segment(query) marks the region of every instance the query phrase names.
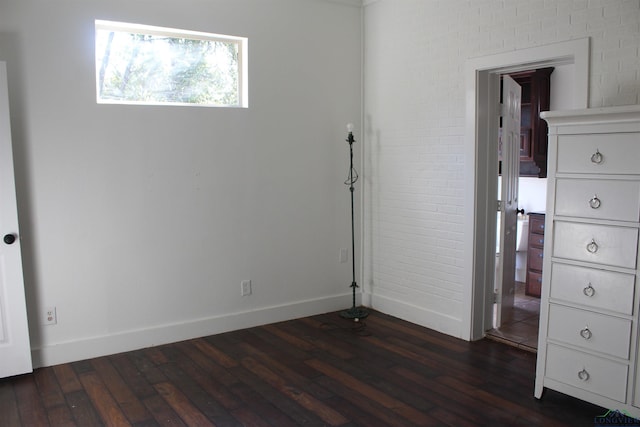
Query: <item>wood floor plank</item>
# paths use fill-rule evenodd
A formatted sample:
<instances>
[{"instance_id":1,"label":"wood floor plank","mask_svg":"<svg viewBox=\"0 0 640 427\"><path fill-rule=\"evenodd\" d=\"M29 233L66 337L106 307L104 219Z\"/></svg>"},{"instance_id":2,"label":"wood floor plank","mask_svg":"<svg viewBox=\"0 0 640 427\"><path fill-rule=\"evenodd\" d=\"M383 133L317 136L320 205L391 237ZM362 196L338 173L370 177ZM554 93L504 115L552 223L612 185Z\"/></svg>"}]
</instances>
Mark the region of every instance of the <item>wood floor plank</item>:
<instances>
[{"instance_id":1,"label":"wood floor plank","mask_svg":"<svg viewBox=\"0 0 640 427\"><path fill-rule=\"evenodd\" d=\"M171 362L164 365L161 368L170 383L184 395L192 404L199 411L208 419L213 423L222 425L231 421L233 418L227 410L201 387L196 379L189 376L181 367L181 360L185 356L173 345L164 348L165 355Z\"/></svg>"},{"instance_id":2,"label":"wood floor plank","mask_svg":"<svg viewBox=\"0 0 640 427\"><path fill-rule=\"evenodd\" d=\"M53 367L36 369L33 374L38 390L40 397L47 412L47 418L52 426L68 427L75 426L76 424L70 411L63 393L62 389L59 384L55 371Z\"/></svg>"},{"instance_id":3,"label":"wood floor plank","mask_svg":"<svg viewBox=\"0 0 640 427\"><path fill-rule=\"evenodd\" d=\"M144 350L140 350L129 353L130 359L138 371L142 376L146 382L152 385L166 381L166 377L155 363L147 356L147 352Z\"/></svg>"},{"instance_id":4,"label":"wood floor plank","mask_svg":"<svg viewBox=\"0 0 640 427\"><path fill-rule=\"evenodd\" d=\"M146 407L153 415L156 421L160 426L173 427L183 427L187 426L176 412L172 408L162 396L158 394L146 398L142 401Z\"/></svg>"},{"instance_id":5,"label":"wood floor plank","mask_svg":"<svg viewBox=\"0 0 640 427\"><path fill-rule=\"evenodd\" d=\"M438 407L430 411L429 414L434 418L440 421L443 425L461 427L476 427L480 424L474 423L459 415L442 407Z\"/></svg>"},{"instance_id":6,"label":"wood floor plank","mask_svg":"<svg viewBox=\"0 0 640 427\"><path fill-rule=\"evenodd\" d=\"M265 326L250 329L243 337L243 341L235 345L242 351L242 344L249 344L256 348L260 348L262 352L276 359L287 359L289 363L296 364L298 369L304 369L305 366L303 362L309 357L309 353L289 344L286 340L281 337L282 334L274 334L268 331ZM311 346L308 351L313 351L315 347Z\"/></svg>"},{"instance_id":7,"label":"wood floor plank","mask_svg":"<svg viewBox=\"0 0 640 427\"><path fill-rule=\"evenodd\" d=\"M68 406L64 405L60 405L58 406L52 407L47 410L48 418L51 426L60 427L74 427L79 425L75 421L73 416Z\"/></svg>"},{"instance_id":8,"label":"wood floor plank","mask_svg":"<svg viewBox=\"0 0 640 427\"><path fill-rule=\"evenodd\" d=\"M235 396L243 402L243 408L248 408L253 412L257 414L271 425L281 427L294 427L300 425L294 421L291 416L274 405L251 386L242 382L238 382L229 389Z\"/></svg>"},{"instance_id":9,"label":"wood floor plank","mask_svg":"<svg viewBox=\"0 0 640 427\"><path fill-rule=\"evenodd\" d=\"M204 427L216 425L209 421L205 415L201 412L185 397L183 393L170 383L166 382L164 383L155 384L154 386L158 392L170 406L188 426L199 426Z\"/></svg>"},{"instance_id":10,"label":"wood floor plank","mask_svg":"<svg viewBox=\"0 0 640 427\"><path fill-rule=\"evenodd\" d=\"M324 324L310 318L305 318L294 324L297 330L303 329L304 339L312 342L315 348L339 358L344 359L351 359L354 357L351 352L337 345L334 338L324 332ZM290 330L294 333L292 327L288 327L286 331Z\"/></svg>"},{"instance_id":11,"label":"wood floor plank","mask_svg":"<svg viewBox=\"0 0 640 427\"><path fill-rule=\"evenodd\" d=\"M255 347L247 343L243 343L239 346L245 350L246 356L257 359L271 370L281 379L291 384L309 391L315 397L322 400L331 398L334 395L329 391L316 385L313 380L317 375L317 371L307 365L303 362L289 360L284 357L280 357L276 354L275 358ZM281 363L280 360L285 360L289 363Z\"/></svg>"},{"instance_id":12,"label":"wood floor plank","mask_svg":"<svg viewBox=\"0 0 640 427\"><path fill-rule=\"evenodd\" d=\"M230 387L237 383L239 380L229 373L230 372L210 358L198 348L197 344L199 340L194 340L180 345L178 348L185 349L187 345L191 346L194 348L184 352L190 360L191 360L202 370L209 375L214 377L217 381L226 387Z\"/></svg>"},{"instance_id":13,"label":"wood floor plank","mask_svg":"<svg viewBox=\"0 0 640 427\"><path fill-rule=\"evenodd\" d=\"M208 357L217 363L226 368L231 368L237 366L237 361L230 357L226 354L221 351L213 345L204 340L196 340L194 343L195 346Z\"/></svg>"},{"instance_id":14,"label":"wood floor plank","mask_svg":"<svg viewBox=\"0 0 640 427\"><path fill-rule=\"evenodd\" d=\"M373 344L375 347L394 354L401 357L403 359L396 359L395 363L409 366L415 364L428 367L433 373L440 373L446 370L450 375L463 377L468 382L472 382L478 384L483 382L483 370L474 369L467 363L462 362L452 357L448 354L414 345L407 341L393 336L383 339L372 336L364 338Z\"/></svg>"},{"instance_id":15,"label":"wood floor plank","mask_svg":"<svg viewBox=\"0 0 640 427\"><path fill-rule=\"evenodd\" d=\"M441 368L441 364L438 360L438 356L433 357L429 354L422 354L414 349L409 349L393 344L387 339L382 339L378 337L366 337L365 339L371 343L372 345L384 350L400 356L407 360L407 362L412 362L429 368L434 371L438 371Z\"/></svg>"},{"instance_id":16,"label":"wood floor plank","mask_svg":"<svg viewBox=\"0 0 640 427\"><path fill-rule=\"evenodd\" d=\"M56 378L54 369L51 366L46 368L38 369L34 371L33 375L37 385L39 393L45 407L45 408L49 408L60 405L64 405L66 404L63 393Z\"/></svg>"},{"instance_id":17,"label":"wood floor plank","mask_svg":"<svg viewBox=\"0 0 640 427\"><path fill-rule=\"evenodd\" d=\"M132 391L111 363L109 358L103 357L91 360L98 375L107 388L111 395L125 415L128 421L133 424L138 424L153 419L151 415L138 398Z\"/></svg>"},{"instance_id":18,"label":"wood floor plank","mask_svg":"<svg viewBox=\"0 0 640 427\"><path fill-rule=\"evenodd\" d=\"M404 417L417 425L425 426L430 425L436 425L433 419L389 395L386 394L364 382L345 373L322 361L316 359L312 359L306 362L317 370L350 388L355 392L362 394L385 407L391 409L399 415Z\"/></svg>"},{"instance_id":19,"label":"wood floor plank","mask_svg":"<svg viewBox=\"0 0 640 427\"><path fill-rule=\"evenodd\" d=\"M253 411L252 411L244 407L242 408L235 409L232 413L235 419L237 419L243 426L262 427L270 427L273 425L266 421L259 415Z\"/></svg>"},{"instance_id":20,"label":"wood floor plank","mask_svg":"<svg viewBox=\"0 0 640 427\"><path fill-rule=\"evenodd\" d=\"M0 427L19 426L21 423L17 403L17 399L15 395L13 383L16 380L8 379L0 380L0 415Z\"/></svg>"},{"instance_id":21,"label":"wood floor plank","mask_svg":"<svg viewBox=\"0 0 640 427\"><path fill-rule=\"evenodd\" d=\"M527 413L527 409L520 405L515 404L506 399L491 394L482 389L470 385L458 379L447 376L441 376L437 380L444 385L468 396L481 403L486 407L488 405L508 412L513 415L515 419ZM559 425L552 420L548 420L539 414L535 413L530 413L528 418L534 423L543 423L550 426Z\"/></svg>"},{"instance_id":22,"label":"wood floor plank","mask_svg":"<svg viewBox=\"0 0 640 427\"><path fill-rule=\"evenodd\" d=\"M104 424L109 427L127 426L131 425L117 403L108 391L106 386L95 372L85 372L79 376L80 381L87 393L92 403Z\"/></svg>"},{"instance_id":23,"label":"wood floor plank","mask_svg":"<svg viewBox=\"0 0 640 427\"><path fill-rule=\"evenodd\" d=\"M200 352L193 342L191 341L175 344L187 357L178 361L178 366L206 392L227 410L234 410L240 408L242 404L240 400L230 392L226 386L218 381L215 375L211 375L194 362L190 355Z\"/></svg>"},{"instance_id":24,"label":"wood floor plank","mask_svg":"<svg viewBox=\"0 0 640 427\"><path fill-rule=\"evenodd\" d=\"M59 365L53 366L53 370L57 379L59 385L63 393L69 393L81 390L82 386L70 364L63 364Z\"/></svg>"},{"instance_id":25,"label":"wood floor plank","mask_svg":"<svg viewBox=\"0 0 640 427\"><path fill-rule=\"evenodd\" d=\"M167 363L167 360L165 356L162 352L161 348L155 347L152 347L148 348L143 350L143 351L146 356L156 365L161 365Z\"/></svg>"},{"instance_id":26,"label":"wood floor plank","mask_svg":"<svg viewBox=\"0 0 640 427\"><path fill-rule=\"evenodd\" d=\"M288 333L281 329L282 325L267 325L260 328L278 337L284 341L290 346L293 346L303 351L307 352L312 350L316 347L311 343L310 343L305 340L293 335Z\"/></svg>"},{"instance_id":27,"label":"wood floor plank","mask_svg":"<svg viewBox=\"0 0 640 427\"><path fill-rule=\"evenodd\" d=\"M71 413L76 423L79 427L88 426L102 426L106 423L102 422L99 415L86 392L84 389L77 391L73 391L65 395Z\"/></svg>"},{"instance_id":28,"label":"wood floor plank","mask_svg":"<svg viewBox=\"0 0 640 427\"><path fill-rule=\"evenodd\" d=\"M503 411L494 408L481 405L472 397L462 394L455 390L438 383L436 378L425 378L415 371L406 368L402 366L398 366L391 372L399 378L410 381L405 383L407 388L418 396L430 401L434 405L434 409L440 409L449 412L457 419L464 420L464 423L472 423L476 425L483 425L487 419L491 419L498 425L506 423L508 414Z\"/></svg>"},{"instance_id":29,"label":"wood floor plank","mask_svg":"<svg viewBox=\"0 0 640 427\"><path fill-rule=\"evenodd\" d=\"M283 381L281 377L266 367L255 360L250 358L245 358L242 362L243 366L261 378L268 383L278 391L315 414L326 423L332 426L338 426L347 422L346 418L322 402L306 392L294 386Z\"/></svg>"},{"instance_id":30,"label":"wood floor plank","mask_svg":"<svg viewBox=\"0 0 640 427\"><path fill-rule=\"evenodd\" d=\"M129 355L125 353L121 353L110 357L109 359L114 367L133 393L138 399L143 399L150 396L156 395L155 389L146 381L144 376L140 373L133 363Z\"/></svg>"},{"instance_id":31,"label":"wood floor plank","mask_svg":"<svg viewBox=\"0 0 640 427\"><path fill-rule=\"evenodd\" d=\"M324 425L321 419L311 412L302 407L298 403L287 398L279 393L275 393L271 385L255 374L241 365L240 367L234 368L232 373L253 392L248 394L254 398L258 401L262 400L275 407L279 412L284 414L293 421L293 425L318 426ZM244 399L246 404L251 404L251 397ZM246 392L246 389L241 389Z\"/></svg>"},{"instance_id":32,"label":"wood floor plank","mask_svg":"<svg viewBox=\"0 0 640 427\"><path fill-rule=\"evenodd\" d=\"M93 372L94 369L92 365L90 360L82 360L80 361L73 362L72 361L71 366L76 375L79 375L83 373L89 372Z\"/></svg>"},{"instance_id":33,"label":"wood floor plank","mask_svg":"<svg viewBox=\"0 0 640 427\"><path fill-rule=\"evenodd\" d=\"M47 412L47 417L51 426L70 427L76 425L61 388L53 368L43 368L41 369L36 369L33 374L43 404Z\"/></svg>"},{"instance_id":34,"label":"wood floor plank","mask_svg":"<svg viewBox=\"0 0 640 427\"><path fill-rule=\"evenodd\" d=\"M390 413L387 421L383 422L385 418L380 418L373 413L365 411L363 409L334 391L334 396L325 402L337 411L344 414L349 414L350 423L344 425L344 426L351 425L366 427L366 426L377 427L381 425L398 425L398 417ZM330 380L326 377L327 380Z\"/></svg>"},{"instance_id":35,"label":"wood floor plank","mask_svg":"<svg viewBox=\"0 0 640 427\"><path fill-rule=\"evenodd\" d=\"M33 375L27 375L16 378L14 385L15 394L21 421L24 425L31 426L48 426L49 422L45 408Z\"/></svg>"},{"instance_id":36,"label":"wood floor plank","mask_svg":"<svg viewBox=\"0 0 640 427\"><path fill-rule=\"evenodd\" d=\"M511 424L515 424L517 420L527 420L532 424L553 427L563 426L564 423L548 418L543 415L527 409L527 408L475 387L471 387L458 379L449 377L440 377L439 381L451 388L472 397L486 406L489 405L499 409L508 413L513 417L510 421Z\"/></svg>"},{"instance_id":37,"label":"wood floor plank","mask_svg":"<svg viewBox=\"0 0 640 427\"><path fill-rule=\"evenodd\" d=\"M355 412L348 412L351 418L363 423L363 425L370 425L373 427L381 426L412 427L415 425L408 420L401 418L389 408L384 407L365 395L356 392L342 383L328 376L323 376L315 380L321 385L332 390L345 401L350 403L353 407L357 408ZM362 417L363 412L366 416Z\"/></svg>"}]
</instances>

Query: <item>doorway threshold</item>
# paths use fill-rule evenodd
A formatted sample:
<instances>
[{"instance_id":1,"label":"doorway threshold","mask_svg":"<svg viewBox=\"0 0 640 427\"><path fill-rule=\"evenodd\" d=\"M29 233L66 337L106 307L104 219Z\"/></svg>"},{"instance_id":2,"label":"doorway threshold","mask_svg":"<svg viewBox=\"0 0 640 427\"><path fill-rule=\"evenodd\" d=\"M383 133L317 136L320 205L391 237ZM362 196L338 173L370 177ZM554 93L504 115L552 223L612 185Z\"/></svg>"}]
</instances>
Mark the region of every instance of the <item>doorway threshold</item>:
<instances>
[{"instance_id":1,"label":"doorway threshold","mask_svg":"<svg viewBox=\"0 0 640 427\"><path fill-rule=\"evenodd\" d=\"M540 302L539 298L526 295L524 292L524 283L516 282L515 289L514 303L513 307L505 310L503 314L502 325L498 328L487 331L486 338L496 341L537 354Z\"/></svg>"},{"instance_id":2,"label":"doorway threshold","mask_svg":"<svg viewBox=\"0 0 640 427\"><path fill-rule=\"evenodd\" d=\"M518 342L512 338L508 337L500 336L502 335L499 330L494 329L487 331L486 338L490 340L502 343L507 345L513 347L530 352L536 354L537 352L537 348L530 345L522 342Z\"/></svg>"}]
</instances>

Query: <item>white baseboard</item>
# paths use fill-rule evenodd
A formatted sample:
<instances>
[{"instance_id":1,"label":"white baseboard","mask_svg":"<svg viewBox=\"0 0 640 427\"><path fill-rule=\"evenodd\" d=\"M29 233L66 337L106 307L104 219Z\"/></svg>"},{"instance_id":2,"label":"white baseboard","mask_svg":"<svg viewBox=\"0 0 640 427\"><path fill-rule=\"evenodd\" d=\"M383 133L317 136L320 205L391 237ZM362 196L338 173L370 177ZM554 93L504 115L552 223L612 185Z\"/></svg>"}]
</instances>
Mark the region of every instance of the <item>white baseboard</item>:
<instances>
[{"instance_id":1,"label":"white baseboard","mask_svg":"<svg viewBox=\"0 0 640 427\"><path fill-rule=\"evenodd\" d=\"M340 295L263 308L250 311L227 314L173 324L161 325L150 328L134 330L58 343L32 349L33 368L49 366L129 351L242 329L262 325L350 308L351 294Z\"/></svg>"},{"instance_id":2,"label":"white baseboard","mask_svg":"<svg viewBox=\"0 0 640 427\"><path fill-rule=\"evenodd\" d=\"M462 320L440 313L409 304L405 302L374 294L370 296L371 308L378 311L445 334L453 336L457 338L462 338L461 332L462 330Z\"/></svg>"}]
</instances>

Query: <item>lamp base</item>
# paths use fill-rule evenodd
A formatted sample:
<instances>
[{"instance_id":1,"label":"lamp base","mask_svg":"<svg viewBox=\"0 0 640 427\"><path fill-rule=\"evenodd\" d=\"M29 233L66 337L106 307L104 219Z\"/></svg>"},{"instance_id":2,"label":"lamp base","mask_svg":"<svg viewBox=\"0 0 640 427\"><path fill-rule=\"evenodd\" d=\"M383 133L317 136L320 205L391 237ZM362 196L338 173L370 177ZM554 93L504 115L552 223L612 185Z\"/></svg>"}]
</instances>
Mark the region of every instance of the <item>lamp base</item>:
<instances>
[{"instance_id":1,"label":"lamp base","mask_svg":"<svg viewBox=\"0 0 640 427\"><path fill-rule=\"evenodd\" d=\"M348 319L353 319L354 321L358 321L361 319L366 318L369 314L368 310L362 307L355 307L355 306L347 310L342 311L340 314L341 317Z\"/></svg>"}]
</instances>

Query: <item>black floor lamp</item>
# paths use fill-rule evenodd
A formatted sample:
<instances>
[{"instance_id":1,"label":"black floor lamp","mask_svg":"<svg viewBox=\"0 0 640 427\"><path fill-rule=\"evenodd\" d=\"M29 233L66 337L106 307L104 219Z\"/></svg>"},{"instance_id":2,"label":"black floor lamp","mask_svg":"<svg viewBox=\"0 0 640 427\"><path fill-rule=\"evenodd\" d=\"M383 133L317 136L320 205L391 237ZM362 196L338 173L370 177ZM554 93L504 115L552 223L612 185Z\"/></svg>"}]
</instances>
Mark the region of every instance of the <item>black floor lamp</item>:
<instances>
[{"instance_id":1,"label":"black floor lamp","mask_svg":"<svg viewBox=\"0 0 640 427\"><path fill-rule=\"evenodd\" d=\"M350 286L352 289L352 307L340 313L341 317L357 321L368 316L368 311L362 307L356 307L356 289L358 286L356 282L355 257L355 240L354 217L354 185L358 179L358 175L353 165L353 144L355 141L353 134L353 124L349 123L347 126L348 134L346 141L349 145L350 159L350 165L348 177L344 183L349 186L349 190L351 194L351 218L352 262L352 282Z\"/></svg>"}]
</instances>

